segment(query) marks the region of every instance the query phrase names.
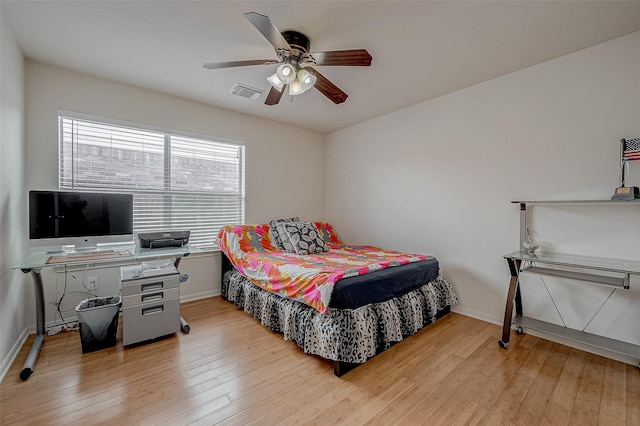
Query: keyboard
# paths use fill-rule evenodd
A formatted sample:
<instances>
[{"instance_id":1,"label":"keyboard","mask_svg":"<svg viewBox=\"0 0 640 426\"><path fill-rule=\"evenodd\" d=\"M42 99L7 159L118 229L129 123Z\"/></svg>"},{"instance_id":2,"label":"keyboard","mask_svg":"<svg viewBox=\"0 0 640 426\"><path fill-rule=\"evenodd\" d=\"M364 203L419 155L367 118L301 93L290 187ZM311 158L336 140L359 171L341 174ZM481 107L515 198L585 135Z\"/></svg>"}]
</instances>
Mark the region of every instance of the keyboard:
<instances>
[{"instance_id":1,"label":"keyboard","mask_svg":"<svg viewBox=\"0 0 640 426\"><path fill-rule=\"evenodd\" d=\"M115 254L117 252L114 250L100 250L98 251L89 251L85 252L69 253L65 256L68 258L73 258L96 257Z\"/></svg>"},{"instance_id":2,"label":"keyboard","mask_svg":"<svg viewBox=\"0 0 640 426\"><path fill-rule=\"evenodd\" d=\"M52 256L45 262L46 264L63 263L77 261L91 261L100 259L132 256L131 250L99 250L97 251L91 251L75 253L69 253L64 255Z\"/></svg>"}]
</instances>

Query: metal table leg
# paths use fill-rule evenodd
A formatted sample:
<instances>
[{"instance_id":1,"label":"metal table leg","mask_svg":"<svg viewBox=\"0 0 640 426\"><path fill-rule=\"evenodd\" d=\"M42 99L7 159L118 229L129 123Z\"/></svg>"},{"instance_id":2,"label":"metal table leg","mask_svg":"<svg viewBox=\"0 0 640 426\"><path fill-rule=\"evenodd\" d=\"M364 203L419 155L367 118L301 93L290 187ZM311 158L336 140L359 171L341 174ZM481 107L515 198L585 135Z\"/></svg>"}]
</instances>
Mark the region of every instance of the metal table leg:
<instances>
[{"instance_id":1,"label":"metal table leg","mask_svg":"<svg viewBox=\"0 0 640 426\"><path fill-rule=\"evenodd\" d=\"M182 316L180 316L180 326L183 333L188 334L190 331L190 326Z\"/></svg>"},{"instance_id":2,"label":"metal table leg","mask_svg":"<svg viewBox=\"0 0 640 426\"><path fill-rule=\"evenodd\" d=\"M522 314L522 304L519 286L519 272L522 260L509 258L507 260L511 275L510 283L507 298L503 326L502 339L498 342L499 346L506 349L509 345L514 303L516 304L516 313L520 315Z\"/></svg>"},{"instance_id":3,"label":"metal table leg","mask_svg":"<svg viewBox=\"0 0 640 426\"><path fill-rule=\"evenodd\" d=\"M180 316L180 329L181 329L183 333L188 334L190 331L190 326L182 316ZM174 263L175 268L177 269L180 263L182 257L186 257L191 253L186 253L183 255L177 255L175 260Z\"/></svg>"},{"instance_id":4,"label":"metal table leg","mask_svg":"<svg viewBox=\"0 0 640 426\"><path fill-rule=\"evenodd\" d=\"M36 311L36 336L22 369L20 373L20 379L24 381L28 379L33 372L34 366L40 352L41 347L44 341L45 331L45 320L44 322L45 311L43 285L39 267L33 269L22 269L22 272L27 273L31 272L34 284Z\"/></svg>"}]
</instances>

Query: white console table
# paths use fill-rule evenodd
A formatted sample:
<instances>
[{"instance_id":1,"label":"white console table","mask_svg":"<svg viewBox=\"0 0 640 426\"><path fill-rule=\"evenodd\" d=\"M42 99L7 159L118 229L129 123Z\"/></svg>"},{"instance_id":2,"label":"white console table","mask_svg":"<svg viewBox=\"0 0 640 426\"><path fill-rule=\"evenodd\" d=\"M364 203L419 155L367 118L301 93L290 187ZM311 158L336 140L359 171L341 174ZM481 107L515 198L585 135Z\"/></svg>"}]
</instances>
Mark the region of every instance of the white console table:
<instances>
[{"instance_id":1,"label":"white console table","mask_svg":"<svg viewBox=\"0 0 640 426\"><path fill-rule=\"evenodd\" d=\"M506 349L509 345L511 328L515 324L515 331L519 334L523 332L523 327L545 332L555 336L601 348L640 360L640 345L629 343L590 333L561 326L529 317L523 315L522 299L519 284L520 273L528 272L577 280L589 284L602 285L628 291L630 287L630 276L635 275L640 276L640 261L570 255L553 253L528 254L523 249L504 255L509 267L511 277L507 297L503 326L502 339L498 342L501 347ZM527 206L537 204L610 204L640 207L640 200L621 201L603 200L576 200L572 201L512 201L520 206L520 248L526 237L527 221ZM514 304L517 313L513 315Z\"/></svg>"},{"instance_id":2,"label":"white console table","mask_svg":"<svg viewBox=\"0 0 640 426\"><path fill-rule=\"evenodd\" d=\"M113 245L105 246L100 250L112 250L116 252L128 252L128 254L94 258L89 251L86 256L78 255L67 255L63 252L34 252L12 269L19 269L26 273L31 273L34 285L36 316L36 336L19 376L23 380L28 379L33 372L35 364L45 337L45 307L43 283L41 275L42 268L51 267L68 267L80 265L89 268L114 265L121 263L137 263L148 260L163 258L175 258L176 269L182 258L202 250L189 245L175 248L141 249L137 248L132 244L125 245ZM188 326L181 318L181 327L188 332ZM51 257L55 257L61 261L48 262Z\"/></svg>"}]
</instances>

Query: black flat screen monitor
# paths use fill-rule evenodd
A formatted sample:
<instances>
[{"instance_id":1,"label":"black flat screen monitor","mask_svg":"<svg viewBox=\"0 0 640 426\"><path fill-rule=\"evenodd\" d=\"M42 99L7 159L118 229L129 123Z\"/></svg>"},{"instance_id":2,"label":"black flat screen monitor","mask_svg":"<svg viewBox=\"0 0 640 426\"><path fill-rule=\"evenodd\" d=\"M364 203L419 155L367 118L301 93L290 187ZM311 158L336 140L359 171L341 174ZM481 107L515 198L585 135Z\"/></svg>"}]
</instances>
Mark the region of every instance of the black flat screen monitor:
<instances>
[{"instance_id":1,"label":"black flat screen monitor","mask_svg":"<svg viewBox=\"0 0 640 426\"><path fill-rule=\"evenodd\" d=\"M80 249L95 248L97 244L123 242L131 242L133 238L133 194L53 191L29 191L29 245L35 247L59 246L72 245Z\"/></svg>"}]
</instances>

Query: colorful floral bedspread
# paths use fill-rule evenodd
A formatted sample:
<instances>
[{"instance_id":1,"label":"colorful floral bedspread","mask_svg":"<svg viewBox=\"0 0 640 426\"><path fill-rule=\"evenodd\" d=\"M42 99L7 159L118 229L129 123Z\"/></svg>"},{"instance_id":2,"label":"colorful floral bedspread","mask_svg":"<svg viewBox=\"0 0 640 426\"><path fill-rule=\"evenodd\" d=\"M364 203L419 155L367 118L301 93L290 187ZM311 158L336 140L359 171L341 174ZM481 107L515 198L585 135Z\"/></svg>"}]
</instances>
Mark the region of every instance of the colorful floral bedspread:
<instances>
[{"instance_id":1,"label":"colorful floral bedspread","mask_svg":"<svg viewBox=\"0 0 640 426\"><path fill-rule=\"evenodd\" d=\"M227 256L238 271L254 283L267 291L297 300L310 306L322 313L326 312L335 283L340 279L361 275L391 267L428 259L433 257L419 254L408 254L371 246L347 246L335 242L340 240L331 236L328 243L329 251L323 253L300 256L296 254L277 250L271 239L268 225L239 225L223 227L218 234L221 249ZM326 224L317 221L316 226L323 232L321 226Z\"/></svg>"}]
</instances>

